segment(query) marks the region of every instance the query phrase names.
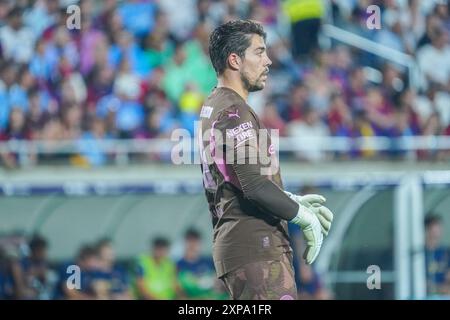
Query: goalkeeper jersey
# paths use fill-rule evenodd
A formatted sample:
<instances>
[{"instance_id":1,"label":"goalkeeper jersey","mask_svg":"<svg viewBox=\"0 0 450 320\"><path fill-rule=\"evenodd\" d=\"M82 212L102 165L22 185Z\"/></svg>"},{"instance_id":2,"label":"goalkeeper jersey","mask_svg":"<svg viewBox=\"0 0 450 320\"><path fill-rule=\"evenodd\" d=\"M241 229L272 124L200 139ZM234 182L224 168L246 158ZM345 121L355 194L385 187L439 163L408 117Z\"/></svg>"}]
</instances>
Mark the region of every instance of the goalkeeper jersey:
<instances>
[{"instance_id":1,"label":"goalkeeper jersey","mask_svg":"<svg viewBox=\"0 0 450 320\"><path fill-rule=\"evenodd\" d=\"M277 155L268 130L260 122L257 115L239 94L230 88L222 87L214 89L204 103L200 113L200 126L197 137L199 145L203 183L212 219L213 229L213 257L218 278L234 270L247 263L280 259L283 253L291 252L286 220L291 220L298 212L298 204L292 200L283 192Z\"/></svg>"}]
</instances>

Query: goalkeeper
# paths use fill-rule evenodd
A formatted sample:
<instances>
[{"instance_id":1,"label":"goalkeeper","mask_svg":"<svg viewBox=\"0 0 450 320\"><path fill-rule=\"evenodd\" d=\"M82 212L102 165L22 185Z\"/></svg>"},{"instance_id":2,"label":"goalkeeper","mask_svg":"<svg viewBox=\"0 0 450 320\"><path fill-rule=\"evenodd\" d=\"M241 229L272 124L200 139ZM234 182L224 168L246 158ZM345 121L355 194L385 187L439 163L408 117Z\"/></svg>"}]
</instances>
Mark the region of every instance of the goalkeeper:
<instances>
[{"instance_id":1,"label":"goalkeeper","mask_svg":"<svg viewBox=\"0 0 450 320\"><path fill-rule=\"evenodd\" d=\"M294 223L302 229L307 247L304 253L305 263L312 264L318 256L324 236L329 232L333 215L324 205L325 198L319 195L296 196L283 190L277 158L269 135L253 110L247 103L248 93L264 89L271 61L267 55L265 43L266 35L261 25L251 21L238 20L229 22L215 29L210 36L209 54L218 77L218 84L204 103L200 115L199 139L203 182L213 225L213 258L217 275L224 283L232 299L296 299L297 292L294 277L292 251L286 223ZM270 159L269 165L261 160L261 155Z\"/></svg>"}]
</instances>

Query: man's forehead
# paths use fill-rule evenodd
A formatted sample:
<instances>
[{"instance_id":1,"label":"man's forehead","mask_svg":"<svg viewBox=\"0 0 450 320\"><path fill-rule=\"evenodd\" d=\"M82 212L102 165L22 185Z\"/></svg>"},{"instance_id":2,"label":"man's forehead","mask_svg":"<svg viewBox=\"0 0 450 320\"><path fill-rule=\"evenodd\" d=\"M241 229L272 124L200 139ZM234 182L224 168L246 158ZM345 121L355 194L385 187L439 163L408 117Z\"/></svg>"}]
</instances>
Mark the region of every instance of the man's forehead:
<instances>
[{"instance_id":1,"label":"man's forehead","mask_svg":"<svg viewBox=\"0 0 450 320\"><path fill-rule=\"evenodd\" d=\"M259 35L255 34L253 35L252 35L250 48L252 49L256 49L260 47L266 47L265 43L264 38Z\"/></svg>"}]
</instances>

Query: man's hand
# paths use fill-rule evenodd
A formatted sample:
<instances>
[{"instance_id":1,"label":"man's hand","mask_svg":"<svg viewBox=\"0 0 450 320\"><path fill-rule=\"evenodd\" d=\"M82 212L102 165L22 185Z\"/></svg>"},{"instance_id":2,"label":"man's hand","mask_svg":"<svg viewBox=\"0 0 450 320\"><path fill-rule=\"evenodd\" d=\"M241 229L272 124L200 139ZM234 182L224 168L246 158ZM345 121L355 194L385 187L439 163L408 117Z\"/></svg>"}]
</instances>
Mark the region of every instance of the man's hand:
<instances>
[{"instance_id":1,"label":"man's hand","mask_svg":"<svg viewBox=\"0 0 450 320\"><path fill-rule=\"evenodd\" d=\"M302 205L311 210L317 217L320 223L323 235L326 237L328 234L331 227L331 224L333 220L333 214L328 208L322 205L326 202L325 197L315 194L308 194L303 196L295 195L287 191L284 191L289 197L301 205Z\"/></svg>"},{"instance_id":2,"label":"man's hand","mask_svg":"<svg viewBox=\"0 0 450 320\"><path fill-rule=\"evenodd\" d=\"M321 231L321 226L318 218L310 209L303 205L299 203L299 210L296 217L293 218L290 222L298 225L302 229L306 244L306 249L303 255L303 257L306 261L307 264L312 264L317 257L320 251L323 240L323 235Z\"/></svg>"}]
</instances>

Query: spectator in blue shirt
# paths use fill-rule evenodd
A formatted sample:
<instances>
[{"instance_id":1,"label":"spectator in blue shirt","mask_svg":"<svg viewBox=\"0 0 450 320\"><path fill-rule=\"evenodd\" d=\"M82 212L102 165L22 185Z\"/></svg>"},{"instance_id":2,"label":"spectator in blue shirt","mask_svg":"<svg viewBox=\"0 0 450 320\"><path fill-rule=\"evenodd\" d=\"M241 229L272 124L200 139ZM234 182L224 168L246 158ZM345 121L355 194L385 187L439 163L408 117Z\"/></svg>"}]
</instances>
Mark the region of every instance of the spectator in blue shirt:
<instances>
[{"instance_id":1,"label":"spectator in blue shirt","mask_svg":"<svg viewBox=\"0 0 450 320\"><path fill-rule=\"evenodd\" d=\"M187 299L223 299L226 297L226 293L217 281L214 269L214 265L212 259L201 255L201 235L196 229L188 229L185 234L185 252L183 258L177 262L177 270L179 282L184 293Z\"/></svg>"},{"instance_id":2,"label":"spectator in blue shirt","mask_svg":"<svg viewBox=\"0 0 450 320\"><path fill-rule=\"evenodd\" d=\"M30 255L21 260L21 267L23 274L23 279L26 289L24 298L29 299L49 300L53 298L56 281L56 276L51 268L50 269L48 258L48 241L39 235L34 235L29 243Z\"/></svg>"},{"instance_id":3,"label":"spectator in blue shirt","mask_svg":"<svg viewBox=\"0 0 450 320\"><path fill-rule=\"evenodd\" d=\"M116 258L114 249L111 240L107 239L102 239L96 243L97 252L100 260L100 278L107 283L107 287L109 288L109 299L118 300L128 300L132 298L130 288L130 284L128 276L125 269L120 266L116 263Z\"/></svg>"},{"instance_id":4,"label":"spectator in blue shirt","mask_svg":"<svg viewBox=\"0 0 450 320\"><path fill-rule=\"evenodd\" d=\"M428 295L450 295L450 257L448 249L443 246L441 242L442 236L442 218L439 216L434 214L430 214L425 218L426 242L425 254L426 262L427 288Z\"/></svg>"},{"instance_id":5,"label":"spectator in blue shirt","mask_svg":"<svg viewBox=\"0 0 450 320\"><path fill-rule=\"evenodd\" d=\"M7 255L4 249L0 246L0 300L4 300L13 299L14 295L14 288L13 279L11 273L10 260Z\"/></svg>"},{"instance_id":6,"label":"spectator in blue shirt","mask_svg":"<svg viewBox=\"0 0 450 320\"><path fill-rule=\"evenodd\" d=\"M103 119L99 118L96 118L91 120L90 130L83 133L78 142L79 151L82 156L89 166L100 166L106 164L108 159L108 156L104 149L105 143L109 138L106 133L105 123Z\"/></svg>"},{"instance_id":7,"label":"spectator in blue shirt","mask_svg":"<svg viewBox=\"0 0 450 320\"><path fill-rule=\"evenodd\" d=\"M155 5L150 1L145 1L127 0L119 7L118 11L122 19L125 28L136 36L141 37L145 35L153 30L155 13Z\"/></svg>"},{"instance_id":8,"label":"spectator in blue shirt","mask_svg":"<svg viewBox=\"0 0 450 320\"><path fill-rule=\"evenodd\" d=\"M71 300L83 300L104 299L108 299L108 289L104 281L102 281L103 276L100 270L100 263L97 250L93 245L83 245L79 251L75 263L67 264L60 270L60 280L59 287L61 290L64 297ZM70 266L78 267L79 272L77 275L76 269L69 269ZM78 283L75 279L76 275L80 277ZM74 286L68 286L69 283ZM79 283L79 287L75 285Z\"/></svg>"}]
</instances>

